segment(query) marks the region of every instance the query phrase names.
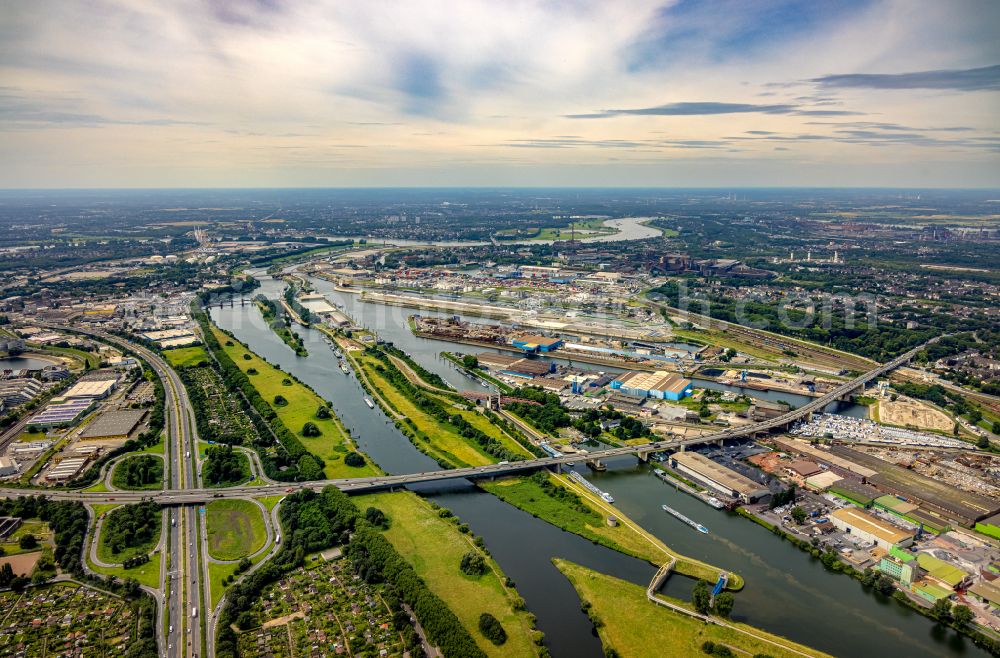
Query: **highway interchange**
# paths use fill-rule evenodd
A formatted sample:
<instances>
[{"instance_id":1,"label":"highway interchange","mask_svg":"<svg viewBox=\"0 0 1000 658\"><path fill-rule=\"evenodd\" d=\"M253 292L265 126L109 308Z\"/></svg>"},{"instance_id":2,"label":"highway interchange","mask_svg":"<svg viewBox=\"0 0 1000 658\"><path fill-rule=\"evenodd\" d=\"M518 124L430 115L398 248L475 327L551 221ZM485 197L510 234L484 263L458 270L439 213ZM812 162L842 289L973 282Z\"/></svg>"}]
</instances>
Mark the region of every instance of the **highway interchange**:
<instances>
[{"instance_id":1,"label":"highway interchange","mask_svg":"<svg viewBox=\"0 0 1000 658\"><path fill-rule=\"evenodd\" d=\"M489 478L566 464L582 459L599 460L637 454L641 459L654 452L682 450L690 446L753 436L787 426L842 399L913 358L925 345L914 349L843 384L800 408L773 419L682 440L670 440L590 452L584 457L578 454L525 460L474 467L405 474L313 481L291 485L270 482L257 486L244 485L225 488L204 488L198 466L198 440L193 408L177 373L156 353L115 335L60 326L64 330L87 334L139 354L159 376L165 389L165 489L155 492L122 491L90 492L61 489L39 490L0 487L0 497L16 497L43 493L53 499L81 501L87 505L129 503L150 499L165 506L165 544L161 544L161 597L156 597L161 609L162 632L157 639L163 655L214 656L214 636L216 621L224 600L212 610L209 586L207 530L202 505L214 499L243 498L282 495L303 489L319 490L332 485L348 493L363 493L447 480ZM269 553L278 549L273 536L278 530L276 507L267 525Z\"/></svg>"}]
</instances>

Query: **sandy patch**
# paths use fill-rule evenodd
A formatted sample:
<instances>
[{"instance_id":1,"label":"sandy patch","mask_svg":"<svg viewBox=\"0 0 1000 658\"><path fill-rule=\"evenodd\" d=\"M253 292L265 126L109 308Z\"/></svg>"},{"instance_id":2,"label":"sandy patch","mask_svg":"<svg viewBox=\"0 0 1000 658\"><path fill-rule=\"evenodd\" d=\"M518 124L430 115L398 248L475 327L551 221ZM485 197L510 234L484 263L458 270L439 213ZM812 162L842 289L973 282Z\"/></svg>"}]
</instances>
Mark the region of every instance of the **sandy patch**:
<instances>
[{"instance_id":1,"label":"sandy patch","mask_svg":"<svg viewBox=\"0 0 1000 658\"><path fill-rule=\"evenodd\" d=\"M36 552L21 554L0 558L0 569L5 564L10 564L15 575L31 575L42 554L41 550Z\"/></svg>"},{"instance_id":2,"label":"sandy patch","mask_svg":"<svg viewBox=\"0 0 1000 658\"><path fill-rule=\"evenodd\" d=\"M949 431L953 430L953 422L946 414L923 403L910 399L900 398L895 401L883 400L879 402L879 417L882 423L900 426L912 426L922 429Z\"/></svg>"}]
</instances>

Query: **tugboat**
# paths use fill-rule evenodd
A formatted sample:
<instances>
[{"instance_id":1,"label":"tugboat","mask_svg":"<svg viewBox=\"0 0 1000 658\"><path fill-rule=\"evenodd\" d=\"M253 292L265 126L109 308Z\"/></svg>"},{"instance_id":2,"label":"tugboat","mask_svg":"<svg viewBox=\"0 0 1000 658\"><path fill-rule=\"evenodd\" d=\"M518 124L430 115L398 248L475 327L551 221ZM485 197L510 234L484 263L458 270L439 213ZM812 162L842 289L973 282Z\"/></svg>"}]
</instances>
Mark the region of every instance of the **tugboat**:
<instances>
[{"instance_id":1,"label":"tugboat","mask_svg":"<svg viewBox=\"0 0 1000 658\"><path fill-rule=\"evenodd\" d=\"M365 396L364 400L367 405L372 409L376 408L374 403L370 398L366 397Z\"/></svg>"},{"instance_id":2,"label":"tugboat","mask_svg":"<svg viewBox=\"0 0 1000 658\"><path fill-rule=\"evenodd\" d=\"M660 507L665 511L702 533L708 534L709 530L704 526L690 519L676 510L664 504Z\"/></svg>"}]
</instances>

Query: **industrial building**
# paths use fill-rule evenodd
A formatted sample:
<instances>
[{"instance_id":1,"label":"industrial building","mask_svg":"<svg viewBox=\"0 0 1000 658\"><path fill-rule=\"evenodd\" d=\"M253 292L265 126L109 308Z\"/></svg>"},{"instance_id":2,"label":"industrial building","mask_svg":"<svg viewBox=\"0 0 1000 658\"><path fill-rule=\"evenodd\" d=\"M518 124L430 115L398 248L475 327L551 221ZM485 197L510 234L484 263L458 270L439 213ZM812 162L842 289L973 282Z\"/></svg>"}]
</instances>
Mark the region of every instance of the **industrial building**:
<instances>
[{"instance_id":1,"label":"industrial building","mask_svg":"<svg viewBox=\"0 0 1000 658\"><path fill-rule=\"evenodd\" d=\"M632 371L619 376L611 382L611 389L635 397L662 399L676 401L692 394L692 382L675 373L665 371L643 372Z\"/></svg>"},{"instance_id":2,"label":"industrial building","mask_svg":"<svg viewBox=\"0 0 1000 658\"><path fill-rule=\"evenodd\" d=\"M306 308L311 313L321 315L333 312L335 309L326 299L323 295L316 293L305 293L298 296L298 300L302 307Z\"/></svg>"},{"instance_id":3,"label":"industrial building","mask_svg":"<svg viewBox=\"0 0 1000 658\"><path fill-rule=\"evenodd\" d=\"M917 554L917 561L919 565L926 573L926 580L945 589L956 590L964 588L971 582L972 576L953 564L935 557L929 553L922 553Z\"/></svg>"},{"instance_id":4,"label":"industrial building","mask_svg":"<svg viewBox=\"0 0 1000 658\"><path fill-rule=\"evenodd\" d=\"M524 335L512 338L511 345L528 353L548 353L556 350L564 343L561 338L548 337L540 335Z\"/></svg>"},{"instance_id":5,"label":"industrial building","mask_svg":"<svg viewBox=\"0 0 1000 658\"><path fill-rule=\"evenodd\" d=\"M60 397L55 398L27 422L28 427L44 428L68 426L74 423L93 408L95 402L93 398L80 398L71 400Z\"/></svg>"},{"instance_id":6,"label":"industrial building","mask_svg":"<svg viewBox=\"0 0 1000 658\"><path fill-rule=\"evenodd\" d=\"M912 544L914 536L913 532L895 526L860 509L852 507L846 507L835 511L830 514L830 520L837 529L848 533L861 542L874 544L887 551L894 546L906 547Z\"/></svg>"},{"instance_id":7,"label":"industrial building","mask_svg":"<svg viewBox=\"0 0 1000 658\"><path fill-rule=\"evenodd\" d=\"M766 487L732 470L721 465L698 453L692 452L677 452L670 457L671 466L687 476L727 496L740 499L745 503L753 503L770 493Z\"/></svg>"},{"instance_id":8,"label":"industrial building","mask_svg":"<svg viewBox=\"0 0 1000 658\"><path fill-rule=\"evenodd\" d=\"M70 457L63 460L49 470L45 477L49 482L65 482L77 476L82 470L88 461L89 457Z\"/></svg>"},{"instance_id":9,"label":"industrial building","mask_svg":"<svg viewBox=\"0 0 1000 658\"><path fill-rule=\"evenodd\" d=\"M783 415L789 411L789 406L783 403L773 402L761 399L755 399L753 404L748 410L748 414L751 419L757 422L779 417Z\"/></svg>"},{"instance_id":10,"label":"industrial building","mask_svg":"<svg viewBox=\"0 0 1000 658\"><path fill-rule=\"evenodd\" d=\"M803 459L796 459L783 466L785 471L792 477L796 477L804 481L808 477L821 473L824 470L815 462Z\"/></svg>"},{"instance_id":11,"label":"industrial building","mask_svg":"<svg viewBox=\"0 0 1000 658\"><path fill-rule=\"evenodd\" d=\"M865 508L869 507L880 494L876 489L859 481L848 478L843 478L828 488L828 492Z\"/></svg>"},{"instance_id":12,"label":"industrial building","mask_svg":"<svg viewBox=\"0 0 1000 658\"><path fill-rule=\"evenodd\" d=\"M141 334L142 337L155 343L162 349L167 349L197 344L200 342L196 335L189 329L168 329L166 330L152 331Z\"/></svg>"},{"instance_id":13,"label":"industrial building","mask_svg":"<svg viewBox=\"0 0 1000 658\"><path fill-rule=\"evenodd\" d=\"M79 438L85 439L127 439L138 425L147 412L143 409L126 409L128 410L108 411L102 414L89 424Z\"/></svg>"},{"instance_id":14,"label":"industrial building","mask_svg":"<svg viewBox=\"0 0 1000 658\"><path fill-rule=\"evenodd\" d=\"M22 519L18 517L5 517L0 517L0 540L5 540L12 535L22 524Z\"/></svg>"},{"instance_id":15,"label":"industrial building","mask_svg":"<svg viewBox=\"0 0 1000 658\"><path fill-rule=\"evenodd\" d=\"M880 560L877 566L879 571L888 575L898 582L908 587L917 579L920 570L915 556L897 547L893 546Z\"/></svg>"},{"instance_id":16,"label":"industrial building","mask_svg":"<svg viewBox=\"0 0 1000 658\"><path fill-rule=\"evenodd\" d=\"M826 465L835 472L845 477L849 477L860 480L876 475L878 471L850 460L825 448L815 446L804 440L776 437L771 439L778 449L793 455L807 455L813 460Z\"/></svg>"},{"instance_id":17,"label":"industrial building","mask_svg":"<svg viewBox=\"0 0 1000 658\"><path fill-rule=\"evenodd\" d=\"M839 475L830 471L822 471L818 473L805 478L805 486L810 489L816 491L826 491L831 487L843 481L843 478Z\"/></svg>"},{"instance_id":18,"label":"industrial building","mask_svg":"<svg viewBox=\"0 0 1000 658\"><path fill-rule=\"evenodd\" d=\"M0 401L2 401L7 405L12 406L25 403L34 399L41 394L44 389L42 384L37 380L30 378L19 378L17 379L0 380Z\"/></svg>"},{"instance_id":19,"label":"industrial building","mask_svg":"<svg viewBox=\"0 0 1000 658\"><path fill-rule=\"evenodd\" d=\"M994 608L1000 608L1000 587L992 583L985 580L981 580L970 587L967 591L983 602L988 604Z\"/></svg>"},{"instance_id":20,"label":"industrial building","mask_svg":"<svg viewBox=\"0 0 1000 658\"><path fill-rule=\"evenodd\" d=\"M117 380L113 378L108 379L90 380L81 380L64 392L62 396L67 399L82 399L86 398L97 399L102 399L108 396L116 387Z\"/></svg>"},{"instance_id":21,"label":"industrial building","mask_svg":"<svg viewBox=\"0 0 1000 658\"><path fill-rule=\"evenodd\" d=\"M1000 512L1000 501L984 496L961 490L944 482L927 477L913 471L862 452L841 446L832 446L831 451L836 455L860 464L878 472L867 478L868 483L885 493L892 494L918 506L921 510L970 527L978 521Z\"/></svg>"},{"instance_id":22,"label":"industrial building","mask_svg":"<svg viewBox=\"0 0 1000 658\"><path fill-rule=\"evenodd\" d=\"M13 458L4 456L5 457L0 457L0 477L6 477L16 475L19 471L18 463Z\"/></svg>"}]
</instances>

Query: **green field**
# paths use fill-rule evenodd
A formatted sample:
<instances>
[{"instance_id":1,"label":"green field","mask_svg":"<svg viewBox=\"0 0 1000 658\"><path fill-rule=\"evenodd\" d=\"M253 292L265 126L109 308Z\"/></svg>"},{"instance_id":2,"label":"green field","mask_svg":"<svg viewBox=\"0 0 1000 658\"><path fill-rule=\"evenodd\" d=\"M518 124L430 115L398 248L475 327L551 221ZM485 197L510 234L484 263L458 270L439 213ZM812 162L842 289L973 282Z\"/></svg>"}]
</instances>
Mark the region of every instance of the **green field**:
<instances>
[{"instance_id":1,"label":"green field","mask_svg":"<svg viewBox=\"0 0 1000 658\"><path fill-rule=\"evenodd\" d=\"M322 458L326 463L324 471L327 478L360 477L377 474L377 469L369 462L361 467L350 467L344 464L343 458L346 453L355 449L340 421L334 416L327 419L316 418L316 412L320 405L327 404L309 388L292 378L288 374L263 360L229 335L214 326L212 330L223 349L241 371L256 370L258 374L247 376L289 431L295 434L308 451ZM306 422L312 422L320 429L321 437L302 437L302 428ZM278 394L288 402L284 405L276 405L273 401ZM250 355L248 360L243 355Z\"/></svg>"},{"instance_id":2,"label":"green field","mask_svg":"<svg viewBox=\"0 0 1000 658\"><path fill-rule=\"evenodd\" d=\"M470 536L459 531L453 520L440 517L431 505L413 493L402 492L361 496L355 501L361 510L373 505L382 510L391 519L391 526L385 533L386 537L436 595L440 597L458 617L483 650L490 656L538 656L538 651L532 640L533 630L529 612L515 610L515 604L519 599L516 591L506 588L500 567L489 557L487 562L491 570L479 577L464 575L459 568L462 556L475 548ZM497 648L478 631L478 618L484 611L492 614L500 621L508 635L507 642Z\"/></svg>"},{"instance_id":3,"label":"green field","mask_svg":"<svg viewBox=\"0 0 1000 658\"><path fill-rule=\"evenodd\" d=\"M134 454L138 455L143 454L157 454L162 455L164 452L164 444L161 436L161 439L156 443L141 450L135 452Z\"/></svg>"},{"instance_id":4,"label":"green field","mask_svg":"<svg viewBox=\"0 0 1000 658\"><path fill-rule=\"evenodd\" d=\"M746 625L733 623L735 627L753 634L749 635L738 630L705 623L699 620L654 604L647 599L645 589L641 586L596 572L568 561L557 559L553 562L573 585L582 601L592 605L590 614L600 620L598 633L605 650L614 649L621 658L643 658L661 655L696 658L705 656L701 649L702 643L708 640L726 645L738 656L768 655L777 658L798 658L802 655L782 647L788 647L811 656L828 656L822 653ZM778 641L783 646L777 646L761 638ZM676 604L683 602L662 597Z\"/></svg>"},{"instance_id":5,"label":"green field","mask_svg":"<svg viewBox=\"0 0 1000 658\"><path fill-rule=\"evenodd\" d=\"M257 498L267 509L269 512L273 510L276 505L284 498L284 495L280 495L278 496L269 496Z\"/></svg>"},{"instance_id":6,"label":"green field","mask_svg":"<svg viewBox=\"0 0 1000 658\"><path fill-rule=\"evenodd\" d=\"M163 354L172 367L191 367L196 366L203 361L209 362L209 357L201 345L196 346L172 349L164 351Z\"/></svg>"},{"instance_id":7,"label":"green field","mask_svg":"<svg viewBox=\"0 0 1000 658\"><path fill-rule=\"evenodd\" d=\"M354 356L355 362L360 365L368 381L377 389L377 393L397 412L414 423L416 427L406 427L410 434L416 433L415 444L432 457L456 466L475 466L493 463L499 460L482 450L474 441L465 439L450 426L418 408L408 397L404 395L389 381L374 369L376 365L381 363L375 358L363 356ZM516 443L507 439L510 444Z\"/></svg>"},{"instance_id":8,"label":"green field","mask_svg":"<svg viewBox=\"0 0 1000 658\"><path fill-rule=\"evenodd\" d=\"M223 581L226 577L236 574L235 573L239 563L219 563L210 561L208 565L210 585L211 600L211 604L214 609L225 592L233 583L224 586ZM251 560L253 564L257 563L267 555L266 553Z\"/></svg>"},{"instance_id":9,"label":"green field","mask_svg":"<svg viewBox=\"0 0 1000 658\"><path fill-rule=\"evenodd\" d=\"M250 501L234 499L235 500L216 500L209 503L206 507L208 534L208 550L210 557L219 560L235 560L251 555L263 547L267 537L263 516L258 506Z\"/></svg>"},{"instance_id":10,"label":"green field","mask_svg":"<svg viewBox=\"0 0 1000 658\"><path fill-rule=\"evenodd\" d=\"M225 563L209 562L208 566L210 581L211 603L213 608L217 605L228 586L223 584L223 580L227 577L234 574L238 565L237 563Z\"/></svg>"},{"instance_id":11,"label":"green field","mask_svg":"<svg viewBox=\"0 0 1000 658\"><path fill-rule=\"evenodd\" d=\"M128 578L132 578L136 580L141 584L153 588L159 588L160 584L160 554L152 554L149 562L134 568L129 569L125 569L121 567L100 567L94 564L88 559L88 567L95 572L103 575L114 576L121 580Z\"/></svg>"}]
</instances>

